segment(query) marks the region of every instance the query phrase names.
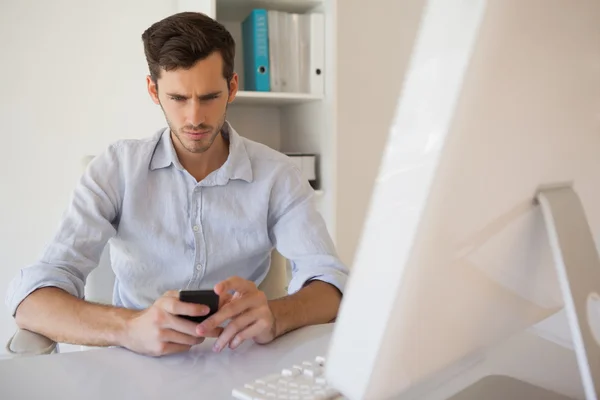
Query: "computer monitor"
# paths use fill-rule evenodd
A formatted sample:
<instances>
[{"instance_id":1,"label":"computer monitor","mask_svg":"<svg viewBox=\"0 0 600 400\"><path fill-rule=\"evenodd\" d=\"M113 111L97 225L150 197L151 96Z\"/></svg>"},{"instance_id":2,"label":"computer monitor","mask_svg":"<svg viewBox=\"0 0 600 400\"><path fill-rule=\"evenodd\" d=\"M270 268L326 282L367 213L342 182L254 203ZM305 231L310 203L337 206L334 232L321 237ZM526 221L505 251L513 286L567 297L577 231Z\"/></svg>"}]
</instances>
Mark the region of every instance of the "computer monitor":
<instances>
[{"instance_id":1,"label":"computer monitor","mask_svg":"<svg viewBox=\"0 0 600 400\"><path fill-rule=\"evenodd\" d=\"M373 193L365 224L327 356L326 374L329 384L350 399L383 399L398 395L565 307L573 330L583 321L581 309L592 289L600 292L598 256L593 239L600 231L600 2L556 0L429 0L426 5ZM583 361L589 363L581 375L589 399L597 391L600 357L584 357L599 350L587 326L582 325L574 339L580 368ZM552 184L562 188L544 192L542 208L539 192Z\"/></svg>"}]
</instances>

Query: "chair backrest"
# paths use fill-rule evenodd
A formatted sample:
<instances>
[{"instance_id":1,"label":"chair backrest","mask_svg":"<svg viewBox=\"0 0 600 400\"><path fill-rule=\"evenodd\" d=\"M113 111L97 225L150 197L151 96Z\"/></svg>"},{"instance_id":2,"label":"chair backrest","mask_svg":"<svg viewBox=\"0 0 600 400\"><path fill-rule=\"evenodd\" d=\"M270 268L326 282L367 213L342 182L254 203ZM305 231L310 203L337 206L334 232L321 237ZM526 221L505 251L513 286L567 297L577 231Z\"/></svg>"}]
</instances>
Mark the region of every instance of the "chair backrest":
<instances>
[{"instance_id":1,"label":"chair backrest","mask_svg":"<svg viewBox=\"0 0 600 400\"><path fill-rule=\"evenodd\" d=\"M289 282L289 279L287 263L287 259L283 257L280 253L275 250L273 250L271 254L271 261L269 270L263 282L259 285L259 289L265 292L269 300L286 296Z\"/></svg>"},{"instance_id":2,"label":"chair backrest","mask_svg":"<svg viewBox=\"0 0 600 400\"><path fill-rule=\"evenodd\" d=\"M114 285L116 278L110 262L110 246L107 245L102 254L98 265L89 275L86 281L85 290L85 297L87 301L104 304L111 304L112 302Z\"/></svg>"}]
</instances>

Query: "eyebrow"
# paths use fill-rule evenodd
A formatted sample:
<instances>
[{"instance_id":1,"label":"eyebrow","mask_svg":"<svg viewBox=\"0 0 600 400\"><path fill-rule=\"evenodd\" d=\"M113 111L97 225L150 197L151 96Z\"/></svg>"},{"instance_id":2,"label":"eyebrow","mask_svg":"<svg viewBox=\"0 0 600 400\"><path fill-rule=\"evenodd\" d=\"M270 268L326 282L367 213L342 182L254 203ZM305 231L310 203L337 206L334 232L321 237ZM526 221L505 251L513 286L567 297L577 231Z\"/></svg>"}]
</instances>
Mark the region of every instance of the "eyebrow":
<instances>
[{"instance_id":1,"label":"eyebrow","mask_svg":"<svg viewBox=\"0 0 600 400\"><path fill-rule=\"evenodd\" d=\"M208 100L219 96L222 94L222 91L215 91L217 92L213 92L205 94L204 94L198 97L200 101L204 100ZM172 97L176 97L186 99L186 100L190 98L190 96L186 96L181 94L175 93L165 93L169 96Z\"/></svg>"}]
</instances>

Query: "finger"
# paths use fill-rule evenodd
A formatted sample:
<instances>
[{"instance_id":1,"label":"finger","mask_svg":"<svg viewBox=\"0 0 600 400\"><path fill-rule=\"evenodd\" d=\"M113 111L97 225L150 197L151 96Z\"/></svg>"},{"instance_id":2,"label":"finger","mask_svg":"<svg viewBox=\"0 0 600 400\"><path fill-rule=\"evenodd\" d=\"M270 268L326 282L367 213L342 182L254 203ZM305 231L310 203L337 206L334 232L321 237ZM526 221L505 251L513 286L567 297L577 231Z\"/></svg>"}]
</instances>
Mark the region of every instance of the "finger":
<instances>
[{"instance_id":1,"label":"finger","mask_svg":"<svg viewBox=\"0 0 600 400\"><path fill-rule=\"evenodd\" d=\"M232 349L239 347L243 342L245 340L251 339L261 334L266 328L266 323L260 322L263 320L260 320L250 325L235 335L233 339L230 342L229 347Z\"/></svg>"},{"instance_id":2,"label":"finger","mask_svg":"<svg viewBox=\"0 0 600 400\"><path fill-rule=\"evenodd\" d=\"M180 353L186 352L190 350L191 346L183 344L175 343L164 343L161 350L160 355L164 355Z\"/></svg>"},{"instance_id":3,"label":"finger","mask_svg":"<svg viewBox=\"0 0 600 400\"><path fill-rule=\"evenodd\" d=\"M198 328L198 333L202 335L206 332L212 330L226 321L233 318L249 309L262 304L262 297L265 295L261 292L257 291L255 295L242 297L238 299L233 300L225 305L213 315L202 322Z\"/></svg>"},{"instance_id":4,"label":"finger","mask_svg":"<svg viewBox=\"0 0 600 400\"><path fill-rule=\"evenodd\" d=\"M162 329L159 335L159 341L164 342L182 344L190 346L196 345L201 343L205 340L203 337L199 337L188 335L184 333L175 330L169 329Z\"/></svg>"},{"instance_id":5,"label":"finger","mask_svg":"<svg viewBox=\"0 0 600 400\"><path fill-rule=\"evenodd\" d=\"M197 337L202 335L198 335L197 331L198 323L173 315L169 315L166 319L163 327L171 329L180 332L184 334Z\"/></svg>"},{"instance_id":6,"label":"finger","mask_svg":"<svg viewBox=\"0 0 600 400\"><path fill-rule=\"evenodd\" d=\"M221 295L227 292L233 291L242 293L242 294L256 290L257 288L255 283L237 276L233 276L215 285L213 290L219 295Z\"/></svg>"},{"instance_id":7,"label":"finger","mask_svg":"<svg viewBox=\"0 0 600 400\"><path fill-rule=\"evenodd\" d=\"M197 328L195 334L199 336L206 337L211 337L215 338L220 336L224 329L224 328L219 326L215 328L210 330L204 330L200 331L202 332L201 334Z\"/></svg>"},{"instance_id":8,"label":"finger","mask_svg":"<svg viewBox=\"0 0 600 400\"><path fill-rule=\"evenodd\" d=\"M163 294L163 296L168 297L172 297L179 298L179 291L177 290L169 290Z\"/></svg>"},{"instance_id":9,"label":"finger","mask_svg":"<svg viewBox=\"0 0 600 400\"><path fill-rule=\"evenodd\" d=\"M210 310L208 306L200 304L185 302L180 301L178 298L168 297L162 297L157 301L157 305L164 310L173 315L199 316L203 316L208 314Z\"/></svg>"},{"instance_id":10,"label":"finger","mask_svg":"<svg viewBox=\"0 0 600 400\"><path fill-rule=\"evenodd\" d=\"M254 323L260 318L261 314L258 310L251 310L240 315L235 318L226 326L221 334L215 342L213 346L214 351L218 352L225 348L234 337L240 332L245 329L249 326Z\"/></svg>"}]
</instances>

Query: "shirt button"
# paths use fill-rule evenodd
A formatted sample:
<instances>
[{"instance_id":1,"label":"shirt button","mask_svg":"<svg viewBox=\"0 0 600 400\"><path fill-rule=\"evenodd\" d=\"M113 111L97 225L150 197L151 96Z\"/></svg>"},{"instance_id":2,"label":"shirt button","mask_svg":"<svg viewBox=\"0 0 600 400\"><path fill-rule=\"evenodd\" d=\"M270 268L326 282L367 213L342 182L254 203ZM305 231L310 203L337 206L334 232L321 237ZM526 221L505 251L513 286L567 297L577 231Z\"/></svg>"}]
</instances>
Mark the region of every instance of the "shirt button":
<instances>
[{"instance_id":1,"label":"shirt button","mask_svg":"<svg viewBox=\"0 0 600 400\"><path fill-rule=\"evenodd\" d=\"M197 264L196 267L197 270L200 271L202 270L202 264Z\"/></svg>"},{"instance_id":2,"label":"shirt button","mask_svg":"<svg viewBox=\"0 0 600 400\"><path fill-rule=\"evenodd\" d=\"M199 231L199 227L198 225L194 225L193 228L194 231L197 232Z\"/></svg>"}]
</instances>

